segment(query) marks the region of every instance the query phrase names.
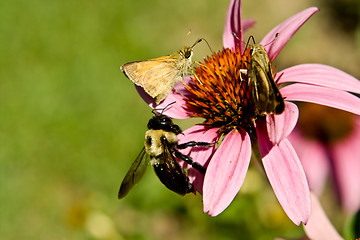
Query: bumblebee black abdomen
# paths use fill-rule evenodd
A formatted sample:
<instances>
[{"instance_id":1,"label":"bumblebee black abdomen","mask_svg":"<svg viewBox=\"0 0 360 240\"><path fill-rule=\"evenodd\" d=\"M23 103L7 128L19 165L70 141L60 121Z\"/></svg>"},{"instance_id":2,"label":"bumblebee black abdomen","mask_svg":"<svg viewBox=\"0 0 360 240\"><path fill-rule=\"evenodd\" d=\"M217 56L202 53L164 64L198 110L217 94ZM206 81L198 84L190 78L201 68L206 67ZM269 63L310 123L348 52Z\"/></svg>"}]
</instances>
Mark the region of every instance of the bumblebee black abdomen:
<instances>
[{"instance_id":1,"label":"bumblebee black abdomen","mask_svg":"<svg viewBox=\"0 0 360 240\"><path fill-rule=\"evenodd\" d=\"M169 161L165 163L161 164L157 163L153 165L154 170L156 174L162 183L169 189L181 195L184 195L188 193L193 192L193 187L189 180L187 176L181 168L179 164L174 160L175 161Z\"/></svg>"}]
</instances>

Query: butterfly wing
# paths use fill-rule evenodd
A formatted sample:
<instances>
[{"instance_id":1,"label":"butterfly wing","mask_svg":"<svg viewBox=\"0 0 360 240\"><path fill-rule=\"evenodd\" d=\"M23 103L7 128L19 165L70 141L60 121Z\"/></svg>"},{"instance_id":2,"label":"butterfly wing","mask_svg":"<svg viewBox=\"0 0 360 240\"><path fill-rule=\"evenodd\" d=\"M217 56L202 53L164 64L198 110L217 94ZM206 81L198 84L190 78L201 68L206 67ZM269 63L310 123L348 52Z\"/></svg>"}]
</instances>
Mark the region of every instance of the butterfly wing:
<instances>
[{"instance_id":1,"label":"butterfly wing","mask_svg":"<svg viewBox=\"0 0 360 240\"><path fill-rule=\"evenodd\" d=\"M149 162L149 158L148 153L147 155L144 147L131 166L124 179L121 184L120 189L118 194L118 198L120 199L126 196L133 186L138 183L143 176L147 168Z\"/></svg>"},{"instance_id":2,"label":"butterfly wing","mask_svg":"<svg viewBox=\"0 0 360 240\"><path fill-rule=\"evenodd\" d=\"M280 114L285 110L285 105L284 100L274 79L273 76L270 63L269 62L268 67L269 71L267 71L268 78L270 83L270 92L268 108L271 113Z\"/></svg>"},{"instance_id":3,"label":"butterfly wing","mask_svg":"<svg viewBox=\"0 0 360 240\"><path fill-rule=\"evenodd\" d=\"M270 89L268 77L266 73L262 67L256 61L252 61L251 64L250 74L250 78L252 89L252 99L257 110L259 114L266 113L267 113L268 109L268 105L270 93Z\"/></svg>"},{"instance_id":4,"label":"butterfly wing","mask_svg":"<svg viewBox=\"0 0 360 240\"><path fill-rule=\"evenodd\" d=\"M284 110L284 101L276 84L273 77L271 66L269 59L265 50L262 45L256 45L253 49L253 53L251 58L250 71L250 79L252 87L252 97L257 113L261 115L274 113L277 114L281 114Z\"/></svg>"},{"instance_id":5,"label":"butterfly wing","mask_svg":"<svg viewBox=\"0 0 360 240\"><path fill-rule=\"evenodd\" d=\"M184 70L182 66L184 65L183 61L187 61L187 59L183 59L175 54L166 56L154 59L136 62L127 63L121 66L121 70L124 72L127 77L137 85L143 88L147 94L149 94L152 98L156 98L156 102L158 103L165 99L166 97L171 91L174 85L177 81L181 81L183 76L187 70L187 69Z\"/></svg>"}]
</instances>

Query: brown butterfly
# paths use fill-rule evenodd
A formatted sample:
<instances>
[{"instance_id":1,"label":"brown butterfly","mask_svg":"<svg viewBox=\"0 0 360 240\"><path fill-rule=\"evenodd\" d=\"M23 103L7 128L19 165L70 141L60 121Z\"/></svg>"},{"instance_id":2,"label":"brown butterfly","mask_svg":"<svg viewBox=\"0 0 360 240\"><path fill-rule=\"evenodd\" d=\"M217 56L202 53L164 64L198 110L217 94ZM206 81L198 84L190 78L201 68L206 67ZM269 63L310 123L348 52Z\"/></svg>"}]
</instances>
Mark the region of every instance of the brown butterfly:
<instances>
[{"instance_id":1,"label":"brown butterfly","mask_svg":"<svg viewBox=\"0 0 360 240\"><path fill-rule=\"evenodd\" d=\"M183 77L187 75L192 63L193 47L204 39L199 39L191 46L185 46L175 53L170 55L148 60L131 62L124 64L120 68L129 79L137 85L143 88L146 93L155 99L156 104L158 104L166 98L173 88L174 84L179 81L182 81Z\"/></svg>"},{"instance_id":2,"label":"brown butterfly","mask_svg":"<svg viewBox=\"0 0 360 240\"><path fill-rule=\"evenodd\" d=\"M264 47L260 44L254 44L250 50L251 58L249 72L249 80L252 87L252 99L256 109L255 113L259 115L274 114L280 114L284 111L285 107L284 100L273 77L272 67L268 56Z\"/></svg>"}]
</instances>

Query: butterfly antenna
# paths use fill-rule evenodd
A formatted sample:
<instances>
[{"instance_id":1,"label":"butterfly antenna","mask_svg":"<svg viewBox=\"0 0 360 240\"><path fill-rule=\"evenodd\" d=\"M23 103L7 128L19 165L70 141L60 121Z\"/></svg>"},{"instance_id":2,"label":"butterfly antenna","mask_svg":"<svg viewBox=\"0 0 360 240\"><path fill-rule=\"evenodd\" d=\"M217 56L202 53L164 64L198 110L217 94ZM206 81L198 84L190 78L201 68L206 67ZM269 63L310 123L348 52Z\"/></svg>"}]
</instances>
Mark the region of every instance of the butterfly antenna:
<instances>
[{"instance_id":1,"label":"butterfly antenna","mask_svg":"<svg viewBox=\"0 0 360 240\"><path fill-rule=\"evenodd\" d=\"M192 29L189 29L186 35L184 43L184 46L186 46L186 44L189 34L190 36L191 30Z\"/></svg>"},{"instance_id":2,"label":"butterfly antenna","mask_svg":"<svg viewBox=\"0 0 360 240\"><path fill-rule=\"evenodd\" d=\"M251 38L252 40L254 45L255 44L256 44L255 40L253 35L250 35L245 46L245 48L246 50L249 45Z\"/></svg>"},{"instance_id":3,"label":"butterfly antenna","mask_svg":"<svg viewBox=\"0 0 360 240\"><path fill-rule=\"evenodd\" d=\"M274 39L265 45L263 46L266 46L274 42L278 36L279 34L280 33L276 33Z\"/></svg>"},{"instance_id":4,"label":"butterfly antenna","mask_svg":"<svg viewBox=\"0 0 360 240\"><path fill-rule=\"evenodd\" d=\"M232 32L232 35L238 40L242 42L235 32Z\"/></svg>"},{"instance_id":5,"label":"butterfly antenna","mask_svg":"<svg viewBox=\"0 0 360 240\"><path fill-rule=\"evenodd\" d=\"M207 45L212 53L213 53L213 51L211 47L210 46L210 45L205 38L200 38L190 47L192 48L196 45L202 41L204 41Z\"/></svg>"}]
</instances>

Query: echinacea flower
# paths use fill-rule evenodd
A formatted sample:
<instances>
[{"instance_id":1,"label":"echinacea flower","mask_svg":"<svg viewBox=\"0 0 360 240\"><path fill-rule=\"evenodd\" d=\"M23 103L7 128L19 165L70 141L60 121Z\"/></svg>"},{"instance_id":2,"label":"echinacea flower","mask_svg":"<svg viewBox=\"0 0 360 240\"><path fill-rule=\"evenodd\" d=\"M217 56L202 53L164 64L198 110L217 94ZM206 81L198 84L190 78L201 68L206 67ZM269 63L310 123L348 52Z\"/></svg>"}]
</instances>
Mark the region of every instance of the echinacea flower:
<instances>
[{"instance_id":1,"label":"echinacea flower","mask_svg":"<svg viewBox=\"0 0 360 240\"><path fill-rule=\"evenodd\" d=\"M298 106L288 101L299 101L312 102L359 114L360 99L345 91L360 92L360 87L357 81L338 70L330 67L318 64L311 64L299 65L282 71L274 76L277 84L296 82L279 89L285 100L285 111L280 115L269 114L265 116L254 115L254 107L251 103L251 87L248 80L248 72L250 57L250 49L244 49L243 38L243 25L241 17L241 0L232 0L228 10L223 38L224 49L207 58L195 68L195 76L176 85L173 91L160 105L156 106L147 96L142 94L151 107L160 109L176 101L163 112L173 118L182 119L192 117L200 117L205 119L203 123L187 129L184 134L179 136L179 141L188 141L219 142L217 147L199 150L194 148L190 154L194 160L208 168L204 177L189 166L188 172L196 190L203 194L203 201L204 211L213 216L220 214L232 201L240 189L245 178L251 157L252 149L261 160L267 176L277 198L287 215L295 224L306 223L309 219L311 207L310 193L305 174L295 150L287 138L296 124L298 117ZM267 34L260 43L264 45L270 60L274 60L284 46L296 32L318 9L313 6L291 17L276 27Z\"/></svg>"},{"instance_id":2,"label":"echinacea flower","mask_svg":"<svg viewBox=\"0 0 360 240\"><path fill-rule=\"evenodd\" d=\"M323 189L329 174L335 190L342 206L347 213L353 214L360 209L360 125L360 117L353 114L312 104L303 104L300 109L301 115L299 122L295 129L291 134L289 138L298 154L305 171L310 187L317 195L321 195Z\"/></svg>"}]
</instances>

